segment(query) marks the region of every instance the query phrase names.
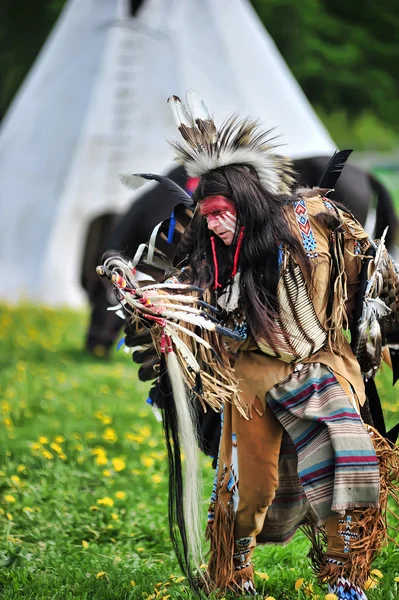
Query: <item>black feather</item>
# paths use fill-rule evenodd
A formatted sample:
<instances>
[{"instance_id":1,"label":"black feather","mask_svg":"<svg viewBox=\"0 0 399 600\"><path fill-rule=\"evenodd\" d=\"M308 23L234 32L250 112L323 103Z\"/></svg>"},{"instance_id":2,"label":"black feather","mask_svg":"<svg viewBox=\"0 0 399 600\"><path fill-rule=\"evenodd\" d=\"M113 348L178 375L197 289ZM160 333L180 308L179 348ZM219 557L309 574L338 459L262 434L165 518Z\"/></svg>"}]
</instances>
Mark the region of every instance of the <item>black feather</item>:
<instances>
[{"instance_id":1,"label":"black feather","mask_svg":"<svg viewBox=\"0 0 399 600\"><path fill-rule=\"evenodd\" d=\"M136 173L135 176L141 177L148 180L154 180L163 185L172 193L176 196L176 204L183 203L187 208L193 209L194 205L193 201L191 197L187 192L171 179L167 177L151 173Z\"/></svg>"},{"instance_id":2,"label":"black feather","mask_svg":"<svg viewBox=\"0 0 399 600\"><path fill-rule=\"evenodd\" d=\"M335 152L328 164L317 186L317 187L322 188L332 189L335 185L346 163L346 162L353 150L351 149L348 149L337 152Z\"/></svg>"}]
</instances>

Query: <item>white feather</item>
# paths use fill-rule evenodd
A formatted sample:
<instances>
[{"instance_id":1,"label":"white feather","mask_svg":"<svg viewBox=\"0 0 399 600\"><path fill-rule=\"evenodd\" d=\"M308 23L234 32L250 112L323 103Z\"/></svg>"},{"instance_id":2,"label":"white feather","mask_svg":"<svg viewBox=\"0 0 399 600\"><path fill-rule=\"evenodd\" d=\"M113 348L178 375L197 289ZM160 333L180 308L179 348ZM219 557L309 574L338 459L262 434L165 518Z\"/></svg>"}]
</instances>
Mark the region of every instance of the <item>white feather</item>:
<instances>
[{"instance_id":1,"label":"white feather","mask_svg":"<svg viewBox=\"0 0 399 600\"><path fill-rule=\"evenodd\" d=\"M162 316L168 318L175 319L186 322L210 331L215 331L215 324L212 322L199 315L194 315L191 313L180 311L172 311L166 310L162 312Z\"/></svg>"},{"instance_id":2,"label":"white feather","mask_svg":"<svg viewBox=\"0 0 399 600\"><path fill-rule=\"evenodd\" d=\"M121 174L118 178L125 187L131 190L134 190L138 189L147 183L150 183L150 181L137 175L131 174L132 175L126 174Z\"/></svg>"},{"instance_id":3,"label":"white feather","mask_svg":"<svg viewBox=\"0 0 399 600\"><path fill-rule=\"evenodd\" d=\"M190 115L187 111L184 105L181 101L179 97L175 96L170 96L167 101L169 105L172 112L173 117L178 127L180 127L182 124L188 127L192 127L193 125L192 120Z\"/></svg>"},{"instance_id":4,"label":"white feather","mask_svg":"<svg viewBox=\"0 0 399 600\"><path fill-rule=\"evenodd\" d=\"M199 364L192 353L186 345L182 341L174 331L166 325L165 327L165 331L171 338L176 348L181 354L186 361L189 367L193 369L197 374L200 370Z\"/></svg>"},{"instance_id":5,"label":"white feather","mask_svg":"<svg viewBox=\"0 0 399 600\"><path fill-rule=\"evenodd\" d=\"M207 120L212 120L208 109L202 99L199 93L196 90L190 89L186 91L186 106L194 122L196 119Z\"/></svg>"}]
</instances>

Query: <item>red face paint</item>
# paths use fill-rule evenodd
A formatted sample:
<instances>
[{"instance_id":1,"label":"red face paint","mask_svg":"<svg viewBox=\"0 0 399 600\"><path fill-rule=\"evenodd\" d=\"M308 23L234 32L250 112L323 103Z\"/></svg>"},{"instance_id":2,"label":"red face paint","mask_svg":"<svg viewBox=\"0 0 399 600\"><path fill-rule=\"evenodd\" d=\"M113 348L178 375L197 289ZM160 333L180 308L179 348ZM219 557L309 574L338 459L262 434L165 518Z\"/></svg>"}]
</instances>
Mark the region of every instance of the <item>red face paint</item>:
<instances>
[{"instance_id":1,"label":"red face paint","mask_svg":"<svg viewBox=\"0 0 399 600\"><path fill-rule=\"evenodd\" d=\"M213 232L227 245L231 245L234 237L234 232L227 229L223 222L223 218L229 213L235 218L237 211L233 201L223 196L210 196L200 202L200 209L201 215L207 219L208 228ZM218 220L221 216L222 221Z\"/></svg>"}]
</instances>

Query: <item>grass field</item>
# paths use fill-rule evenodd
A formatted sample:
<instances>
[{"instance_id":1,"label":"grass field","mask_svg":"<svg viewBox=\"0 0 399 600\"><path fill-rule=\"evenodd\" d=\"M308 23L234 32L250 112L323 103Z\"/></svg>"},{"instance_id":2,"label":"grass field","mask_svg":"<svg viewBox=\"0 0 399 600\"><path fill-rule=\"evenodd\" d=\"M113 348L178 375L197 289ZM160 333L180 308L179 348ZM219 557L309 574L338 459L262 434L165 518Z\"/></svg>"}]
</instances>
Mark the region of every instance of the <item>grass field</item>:
<instances>
[{"instance_id":1,"label":"grass field","mask_svg":"<svg viewBox=\"0 0 399 600\"><path fill-rule=\"evenodd\" d=\"M0 308L0 418L2 422L0 452L0 524L0 597L4 600L13 598L40 599L140 599L177 600L191 597L181 576L169 541L167 521L167 472L161 427L145 402L147 386L137 382L129 355L114 352L108 363L86 356L82 351L86 317L83 313L57 312L25 306L14 309ZM281 600L313 598L324 599L326 592L317 589L306 560L307 542L300 533L287 547L270 546L257 549L255 559L260 597ZM375 562L377 583L369 596L371 600L393 600L399 597L399 551L390 546ZM382 397L391 424L399 415L399 403L385 375L379 380L384 388ZM203 458L205 488L203 506L205 516L213 474L209 459Z\"/></svg>"}]
</instances>

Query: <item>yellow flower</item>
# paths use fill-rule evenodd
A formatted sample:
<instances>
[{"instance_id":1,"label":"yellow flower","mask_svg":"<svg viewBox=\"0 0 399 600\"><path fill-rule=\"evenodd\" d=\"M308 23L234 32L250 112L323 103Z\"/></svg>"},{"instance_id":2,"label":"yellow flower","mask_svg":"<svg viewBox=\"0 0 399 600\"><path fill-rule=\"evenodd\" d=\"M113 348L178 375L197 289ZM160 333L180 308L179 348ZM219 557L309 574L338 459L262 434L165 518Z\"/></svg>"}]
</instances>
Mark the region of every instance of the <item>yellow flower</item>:
<instances>
[{"instance_id":1,"label":"yellow flower","mask_svg":"<svg viewBox=\"0 0 399 600\"><path fill-rule=\"evenodd\" d=\"M329 593L325 596L325 600L338 600L338 597L333 593Z\"/></svg>"},{"instance_id":2,"label":"yellow flower","mask_svg":"<svg viewBox=\"0 0 399 600\"><path fill-rule=\"evenodd\" d=\"M394 578L395 583L396 582L399 582L399 576L398 576Z\"/></svg>"},{"instance_id":3,"label":"yellow flower","mask_svg":"<svg viewBox=\"0 0 399 600\"><path fill-rule=\"evenodd\" d=\"M85 432L84 436L86 440L95 439L96 437L96 433L89 431L87 432Z\"/></svg>"},{"instance_id":4,"label":"yellow flower","mask_svg":"<svg viewBox=\"0 0 399 600\"><path fill-rule=\"evenodd\" d=\"M112 471L108 469L104 469L106 470L102 470L104 471L102 472L104 477L111 477L112 475Z\"/></svg>"},{"instance_id":5,"label":"yellow flower","mask_svg":"<svg viewBox=\"0 0 399 600\"><path fill-rule=\"evenodd\" d=\"M60 444L64 442L65 442L65 438L63 436L59 435L55 436L54 440L55 442Z\"/></svg>"},{"instance_id":6,"label":"yellow flower","mask_svg":"<svg viewBox=\"0 0 399 600\"><path fill-rule=\"evenodd\" d=\"M158 483L162 482L162 478L163 479L161 475L157 474L154 474L152 477L152 481L157 484L160 484Z\"/></svg>"},{"instance_id":7,"label":"yellow flower","mask_svg":"<svg viewBox=\"0 0 399 600\"><path fill-rule=\"evenodd\" d=\"M275 598L271 596L268 596L264 599L267 600L275 600Z\"/></svg>"},{"instance_id":8,"label":"yellow flower","mask_svg":"<svg viewBox=\"0 0 399 600\"><path fill-rule=\"evenodd\" d=\"M33 509L27 506L23 508L23 511L27 513L33 513L34 511Z\"/></svg>"},{"instance_id":9,"label":"yellow flower","mask_svg":"<svg viewBox=\"0 0 399 600\"><path fill-rule=\"evenodd\" d=\"M13 517L12 517L11 513L7 512L9 513L6 513L6 516L8 520L13 521Z\"/></svg>"},{"instance_id":10,"label":"yellow flower","mask_svg":"<svg viewBox=\"0 0 399 600\"><path fill-rule=\"evenodd\" d=\"M114 502L112 498L108 497L105 497L97 500L97 504L104 506L108 506L112 507L114 504Z\"/></svg>"},{"instance_id":11,"label":"yellow flower","mask_svg":"<svg viewBox=\"0 0 399 600\"><path fill-rule=\"evenodd\" d=\"M118 491L115 493L115 497L120 500L124 500L126 497L126 492L122 491Z\"/></svg>"},{"instance_id":12,"label":"yellow flower","mask_svg":"<svg viewBox=\"0 0 399 600\"><path fill-rule=\"evenodd\" d=\"M62 447L58 444L57 443L53 443L49 446L58 454L62 453L63 451Z\"/></svg>"},{"instance_id":13,"label":"yellow flower","mask_svg":"<svg viewBox=\"0 0 399 600\"><path fill-rule=\"evenodd\" d=\"M145 548L143 547L137 547L136 550L138 553L141 553L145 551Z\"/></svg>"},{"instance_id":14,"label":"yellow flower","mask_svg":"<svg viewBox=\"0 0 399 600\"><path fill-rule=\"evenodd\" d=\"M106 465L108 462L108 460L106 454L98 454L95 459L95 461L97 465L102 466Z\"/></svg>"},{"instance_id":15,"label":"yellow flower","mask_svg":"<svg viewBox=\"0 0 399 600\"><path fill-rule=\"evenodd\" d=\"M20 483L20 478L18 476L14 475L13 474L10 478L11 482L15 485L18 486Z\"/></svg>"},{"instance_id":16,"label":"yellow flower","mask_svg":"<svg viewBox=\"0 0 399 600\"><path fill-rule=\"evenodd\" d=\"M83 540L82 539L81 544L84 549L87 549L89 547L89 543L85 540Z\"/></svg>"},{"instance_id":17,"label":"yellow flower","mask_svg":"<svg viewBox=\"0 0 399 600\"><path fill-rule=\"evenodd\" d=\"M155 461L153 458L149 457L143 457L141 458L141 462L146 468L150 468L154 465Z\"/></svg>"},{"instance_id":18,"label":"yellow flower","mask_svg":"<svg viewBox=\"0 0 399 600\"><path fill-rule=\"evenodd\" d=\"M101 571L96 574L96 578L99 579L103 578L107 576L107 573L103 571Z\"/></svg>"},{"instance_id":19,"label":"yellow flower","mask_svg":"<svg viewBox=\"0 0 399 600\"><path fill-rule=\"evenodd\" d=\"M39 443L42 444L47 444L48 442L48 438L45 436L40 436L38 439Z\"/></svg>"},{"instance_id":20,"label":"yellow flower","mask_svg":"<svg viewBox=\"0 0 399 600\"><path fill-rule=\"evenodd\" d=\"M102 435L102 436L104 440L112 443L117 441L118 439L116 432L113 428L109 427L107 427L104 431Z\"/></svg>"},{"instance_id":21,"label":"yellow flower","mask_svg":"<svg viewBox=\"0 0 399 600\"><path fill-rule=\"evenodd\" d=\"M13 503L15 502L15 498L14 496L10 494L5 494L4 497L5 502L9 503Z\"/></svg>"},{"instance_id":22,"label":"yellow flower","mask_svg":"<svg viewBox=\"0 0 399 600\"><path fill-rule=\"evenodd\" d=\"M33 442L35 443L32 443L31 448L33 451L40 450L41 448L41 444L37 442Z\"/></svg>"},{"instance_id":23,"label":"yellow flower","mask_svg":"<svg viewBox=\"0 0 399 600\"><path fill-rule=\"evenodd\" d=\"M134 587L136 585L134 580L131 580L131 586Z\"/></svg>"},{"instance_id":24,"label":"yellow flower","mask_svg":"<svg viewBox=\"0 0 399 600\"><path fill-rule=\"evenodd\" d=\"M138 476L142 475L142 471L141 471L137 469L132 469L131 472L132 475Z\"/></svg>"},{"instance_id":25,"label":"yellow flower","mask_svg":"<svg viewBox=\"0 0 399 600\"><path fill-rule=\"evenodd\" d=\"M97 511L99 510L98 506L94 505L93 505L89 507L89 510L93 511Z\"/></svg>"},{"instance_id":26,"label":"yellow flower","mask_svg":"<svg viewBox=\"0 0 399 600\"><path fill-rule=\"evenodd\" d=\"M295 583L295 590L297 590L302 586L304 582L304 578L302 578L298 579Z\"/></svg>"},{"instance_id":27,"label":"yellow flower","mask_svg":"<svg viewBox=\"0 0 399 600\"><path fill-rule=\"evenodd\" d=\"M66 460L67 458L66 454L62 452L59 454L59 458L63 460Z\"/></svg>"},{"instance_id":28,"label":"yellow flower","mask_svg":"<svg viewBox=\"0 0 399 600\"><path fill-rule=\"evenodd\" d=\"M112 422L113 421L112 417L108 416L109 415L104 415L104 416L102 420L103 424L108 425L110 425Z\"/></svg>"},{"instance_id":29,"label":"yellow flower","mask_svg":"<svg viewBox=\"0 0 399 600\"><path fill-rule=\"evenodd\" d=\"M269 580L269 575L266 574L261 572L255 571L255 574L261 579L266 581Z\"/></svg>"},{"instance_id":30,"label":"yellow flower","mask_svg":"<svg viewBox=\"0 0 399 600\"><path fill-rule=\"evenodd\" d=\"M377 569L372 569L374 570L371 570L370 574L375 576L379 578L380 579L382 579L384 576L381 571Z\"/></svg>"},{"instance_id":31,"label":"yellow flower","mask_svg":"<svg viewBox=\"0 0 399 600\"><path fill-rule=\"evenodd\" d=\"M186 579L184 576L180 576L182 577L179 577L175 579L175 583L180 583Z\"/></svg>"},{"instance_id":32,"label":"yellow flower","mask_svg":"<svg viewBox=\"0 0 399 600\"><path fill-rule=\"evenodd\" d=\"M151 439L147 441L149 447L150 446L152 448L156 447L158 445L158 441L154 439Z\"/></svg>"},{"instance_id":33,"label":"yellow flower","mask_svg":"<svg viewBox=\"0 0 399 600\"><path fill-rule=\"evenodd\" d=\"M27 467L25 465L21 464L17 466L17 472L20 473L21 473L27 470Z\"/></svg>"},{"instance_id":34,"label":"yellow flower","mask_svg":"<svg viewBox=\"0 0 399 600\"><path fill-rule=\"evenodd\" d=\"M118 520L119 518L118 514L114 513L111 513L111 516L113 520Z\"/></svg>"},{"instance_id":35,"label":"yellow flower","mask_svg":"<svg viewBox=\"0 0 399 600\"><path fill-rule=\"evenodd\" d=\"M106 454L106 450L102 447L101 446L97 446L91 450L91 454L92 454L96 456L101 455L105 455ZM83 449L82 447L81 449Z\"/></svg>"},{"instance_id":36,"label":"yellow flower","mask_svg":"<svg viewBox=\"0 0 399 600\"><path fill-rule=\"evenodd\" d=\"M368 578L366 582L365 581L364 588L365 590L372 589L377 586L377 582L369 577Z\"/></svg>"},{"instance_id":37,"label":"yellow flower","mask_svg":"<svg viewBox=\"0 0 399 600\"><path fill-rule=\"evenodd\" d=\"M120 458L114 458L113 460L112 458L112 463L115 470L115 471L119 472L125 469L126 468L126 464L124 459Z\"/></svg>"},{"instance_id":38,"label":"yellow flower","mask_svg":"<svg viewBox=\"0 0 399 600\"><path fill-rule=\"evenodd\" d=\"M47 450L43 450L42 455L43 457L48 459L49 460L53 459L53 455L48 451Z\"/></svg>"}]
</instances>

